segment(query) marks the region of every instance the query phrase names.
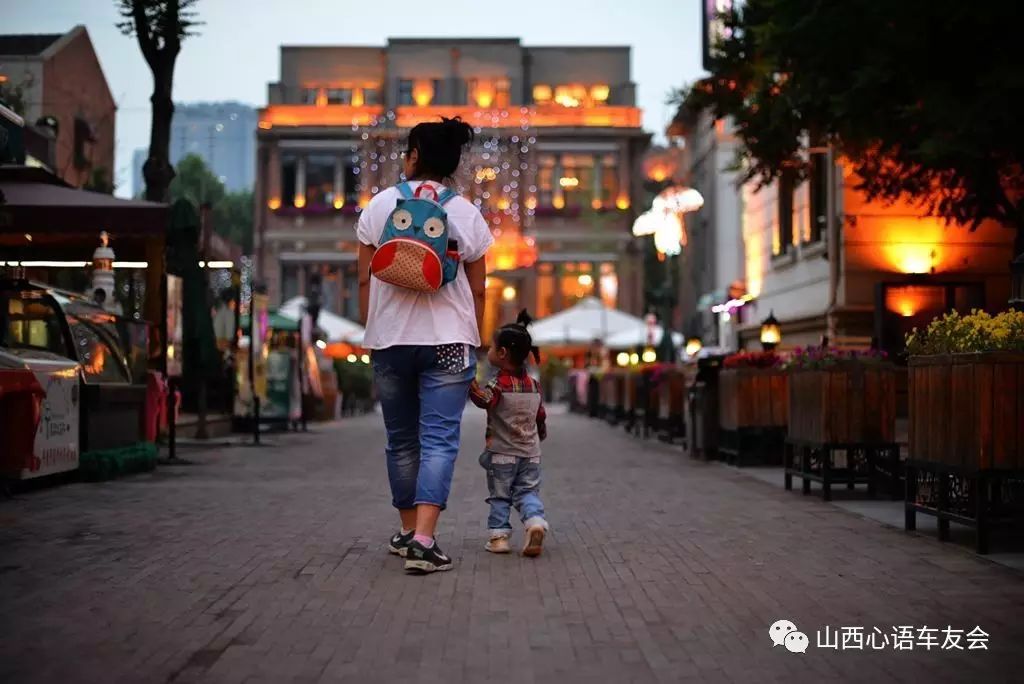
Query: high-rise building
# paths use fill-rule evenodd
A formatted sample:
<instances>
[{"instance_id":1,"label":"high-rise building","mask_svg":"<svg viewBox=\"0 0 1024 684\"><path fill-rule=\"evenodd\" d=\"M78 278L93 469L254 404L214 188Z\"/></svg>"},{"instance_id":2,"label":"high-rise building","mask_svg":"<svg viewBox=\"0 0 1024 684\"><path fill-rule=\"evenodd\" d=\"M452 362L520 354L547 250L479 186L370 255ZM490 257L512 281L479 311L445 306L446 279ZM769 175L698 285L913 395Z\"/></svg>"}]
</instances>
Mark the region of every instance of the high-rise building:
<instances>
[{"instance_id":1,"label":"high-rise building","mask_svg":"<svg viewBox=\"0 0 1024 684\"><path fill-rule=\"evenodd\" d=\"M172 165L177 165L182 158L190 154L199 155L215 175L219 177L229 191L240 191L253 187L255 168L255 135L257 116L256 111L250 106L235 102L206 103L176 104L171 131L170 158ZM143 148L136 151L133 157L133 194L140 194L144 189L142 170L148 151Z\"/></svg>"},{"instance_id":2,"label":"high-rise building","mask_svg":"<svg viewBox=\"0 0 1024 684\"><path fill-rule=\"evenodd\" d=\"M642 188L635 168L651 137L641 129L628 47L527 47L517 39L392 39L383 47L282 47L280 81L269 84L268 105L260 111L258 137L256 236L258 266L274 301L303 293L313 272L321 274L326 307L352 318L358 313L355 224L359 211L377 191L400 181L402 144L409 129L419 122L457 115L475 127L478 135L455 180L461 192L481 208L497 239L488 256L488 327L523 306L542 317L591 295L609 304L637 312L642 306L640 259L629 249L635 201Z\"/></svg>"}]
</instances>

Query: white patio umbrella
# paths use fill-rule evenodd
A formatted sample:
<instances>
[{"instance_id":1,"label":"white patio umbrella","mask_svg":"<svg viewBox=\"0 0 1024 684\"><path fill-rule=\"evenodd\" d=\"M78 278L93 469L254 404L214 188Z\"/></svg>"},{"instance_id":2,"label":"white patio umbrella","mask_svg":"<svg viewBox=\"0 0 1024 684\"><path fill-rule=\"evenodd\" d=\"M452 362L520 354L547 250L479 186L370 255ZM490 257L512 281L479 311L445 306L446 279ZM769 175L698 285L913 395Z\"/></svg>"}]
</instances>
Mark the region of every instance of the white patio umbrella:
<instances>
[{"instance_id":1,"label":"white patio umbrella","mask_svg":"<svg viewBox=\"0 0 1024 684\"><path fill-rule=\"evenodd\" d=\"M538 346L583 345L589 344L595 340L605 341L613 334L624 332L636 327L645 327L646 323L638 317L613 309L608 308L596 297L586 297L570 308L535 322L529 328L534 343Z\"/></svg>"},{"instance_id":2,"label":"white patio umbrella","mask_svg":"<svg viewBox=\"0 0 1024 684\"><path fill-rule=\"evenodd\" d=\"M648 344L647 329L646 325L630 329L609 336L605 344L611 349L625 349L644 346ZM662 342L663 328L659 325L654 327L652 346L656 347ZM683 345L684 336L677 332L672 332L673 345L677 347Z\"/></svg>"},{"instance_id":3,"label":"white patio umbrella","mask_svg":"<svg viewBox=\"0 0 1024 684\"><path fill-rule=\"evenodd\" d=\"M363 342L364 329L361 325L321 308L317 322L317 327L324 331L328 337L327 341L332 343L337 342L342 342L359 345ZM277 310L278 315L295 320L299 320L306 306L306 297L301 296L290 299Z\"/></svg>"}]
</instances>

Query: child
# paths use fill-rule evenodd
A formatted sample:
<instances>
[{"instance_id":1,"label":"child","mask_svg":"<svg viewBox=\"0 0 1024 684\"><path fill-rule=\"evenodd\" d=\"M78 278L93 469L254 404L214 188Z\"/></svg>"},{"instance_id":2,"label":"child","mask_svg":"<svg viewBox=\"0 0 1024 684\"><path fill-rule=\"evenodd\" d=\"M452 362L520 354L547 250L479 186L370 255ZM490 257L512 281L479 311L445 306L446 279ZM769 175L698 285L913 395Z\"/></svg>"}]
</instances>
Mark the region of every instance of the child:
<instances>
[{"instance_id":1,"label":"child","mask_svg":"<svg viewBox=\"0 0 1024 684\"><path fill-rule=\"evenodd\" d=\"M546 417L539 384L526 373L526 361L530 353L539 361L539 354L526 327L532 320L524 309L515 323L503 326L495 334L487 357L490 364L499 370L497 374L483 389L474 380L470 388L470 399L479 407L487 410L486 450L480 456L480 463L487 471L490 511L488 522L490 538L485 547L491 553L509 553L510 517L512 505L519 511L525 530L524 556L535 557L541 554L543 541L548 528L539 494L541 476L540 465L540 442L546 438Z\"/></svg>"}]
</instances>

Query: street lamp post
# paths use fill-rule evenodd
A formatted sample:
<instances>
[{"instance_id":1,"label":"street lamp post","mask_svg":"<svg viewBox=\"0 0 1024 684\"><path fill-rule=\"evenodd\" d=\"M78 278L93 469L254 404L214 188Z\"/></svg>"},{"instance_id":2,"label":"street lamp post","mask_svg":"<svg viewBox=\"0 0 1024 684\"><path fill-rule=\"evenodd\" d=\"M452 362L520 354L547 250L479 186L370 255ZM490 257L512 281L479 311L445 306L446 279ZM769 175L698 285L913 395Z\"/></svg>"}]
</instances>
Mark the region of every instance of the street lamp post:
<instances>
[{"instance_id":1,"label":"street lamp post","mask_svg":"<svg viewBox=\"0 0 1024 684\"><path fill-rule=\"evenodd\" d=\"M779 322L774 316L773 310L768 317L762 321L760 332L760 341L765 352L773 351L781 341L781 331Z\"/></svg>"}]
</instances>

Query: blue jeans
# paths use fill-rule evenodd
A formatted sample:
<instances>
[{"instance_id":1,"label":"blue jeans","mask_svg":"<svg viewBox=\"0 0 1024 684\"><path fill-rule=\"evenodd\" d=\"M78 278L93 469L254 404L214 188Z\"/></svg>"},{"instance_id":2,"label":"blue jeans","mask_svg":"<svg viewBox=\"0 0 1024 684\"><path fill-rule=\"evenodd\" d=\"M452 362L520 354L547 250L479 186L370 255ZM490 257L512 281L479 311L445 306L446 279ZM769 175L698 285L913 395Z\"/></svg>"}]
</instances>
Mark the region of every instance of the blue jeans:
<instances>
[{"instance_id":1,"label":"blue jeans","mask_svg":"<svg viewBox=\"0 0 1024 684\"><path fill-rule=\"evenodd\" d=\"M461 421L467 400L469 386L475 375L475 363L463 371L454 374L439 368L436 348L432 346L395 346L373 352L372 360L376 386L383 413L387 435L386 458L393 505L399 509L410 509L419 504L430 504L445 508L449 494L455 461L459 450Z\"/></svg>"},{"instance_id":2,"label":"blue jeans","mask_svg":"<svg viewBox=\"0 0 1024 684\"><path fill-rule=\"evenodd\" d=\"M539 495L541 480L541 471L539 459L522 458L498 455L485 450L480 457L480 464L487 472L487 483L489 494L487 501L490 506L490 513L488 517L488 528L492 535L511 533L510 519L511 509L513 505L519 513L524 526L541 525L546 529L547 524L544 518L544 508Z\"/></svg>"}]
</instances>

